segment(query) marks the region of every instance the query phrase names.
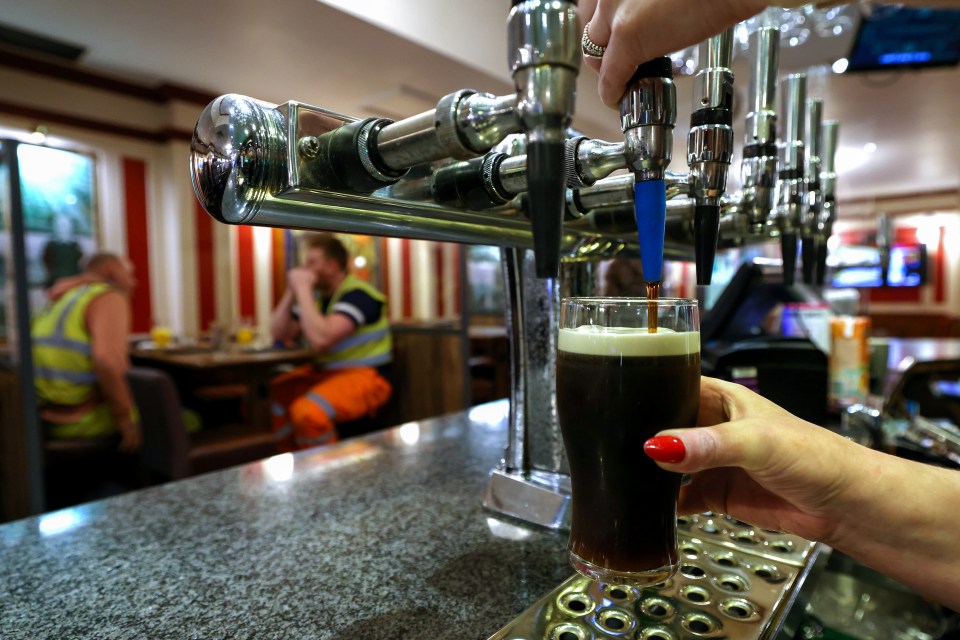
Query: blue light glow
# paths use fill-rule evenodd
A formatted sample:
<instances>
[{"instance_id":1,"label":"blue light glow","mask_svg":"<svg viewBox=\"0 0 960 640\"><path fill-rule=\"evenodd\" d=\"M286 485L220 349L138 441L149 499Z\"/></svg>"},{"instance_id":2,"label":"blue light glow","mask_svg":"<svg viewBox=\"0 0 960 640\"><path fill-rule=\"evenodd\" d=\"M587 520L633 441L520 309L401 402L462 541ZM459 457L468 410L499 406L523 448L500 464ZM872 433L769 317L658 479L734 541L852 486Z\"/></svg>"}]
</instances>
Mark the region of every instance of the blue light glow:
<instances>
[{"instance_id":1,"label":"blue light glow","mask_svg":"<svg viewBox=\"0 0 960 640\"><path fill-rule=\"evenodd\" d=\"M914 52L898 52L882 54L879 58L879 63L884 65L891 64L907 64L929 62L932 58L932 53L928 51L918 51Z\"/></svg>"}]
</instances>

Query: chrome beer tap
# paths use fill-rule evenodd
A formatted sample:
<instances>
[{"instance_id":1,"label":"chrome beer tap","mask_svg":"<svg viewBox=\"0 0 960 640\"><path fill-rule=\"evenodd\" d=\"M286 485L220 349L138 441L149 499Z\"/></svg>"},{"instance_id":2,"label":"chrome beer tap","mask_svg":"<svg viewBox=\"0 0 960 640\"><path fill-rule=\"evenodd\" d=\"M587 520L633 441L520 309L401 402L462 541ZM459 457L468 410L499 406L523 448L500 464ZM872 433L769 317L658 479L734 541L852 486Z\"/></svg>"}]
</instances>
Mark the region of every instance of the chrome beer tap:
<instances>
[{"instance_id":1,"label":"chrome beer tap","mask_svg":"<svg viewBox=\"0 0 960 640\"><path fill-rule=\"evenodd\" d=\"M676 120L676 95L670 58L661 57L641 65L634 74L620 103L621 128L625 136L624 157L634 178L634 208L644 280L649 283L659 283L662 279L666 206L666 192L665 171L672 158L673 130Z\"/></svg>"},{"instance_id":2,"label":"chrome beer tap","mask_svg":"<svg viewBox=\"0 0 960 640\"><path fill-rule=\"evenodd\" d=\"M778 163L776 132L777 119L776 108L776 89L780 31L775 27L762 27L756 31L751 52L750 111L746 117L746 126L741 173L742 191L741 210L752 233L763 233L775 207Z\"/></svg>"},{"instance_id":3,"label":"chrome beer tap","mask_svg":"<svg viewBox=\"0 0 960 640\"><path fill-rule=\"evenodd\" d=\"M801 244L802 272L804 284L814 284L816 279L816 266L818 258L817 231L823 200L820 178L822 167L820 154L822 125L822 99L809 97L806 101L805 164L804 175L807 201L801 212Z\"/></svg>"},{"instance_id":4,"label":"chrome beer tap","mask_svg":"<svg viewBox=\"0 0 960 640\"><path fill-rule=\"evenodd\" d=\"M785 115L782 141L779 146L780 152L780 179L777 212L777 224L780 236L783 266L783 281L787 286L794 283L796 266L798 233L802 212L806 202L804 176L805 151L804 146L804 108L806 97L806 74L791 74L785 79L786 89L784 96L785 107L783 111Z\"/></svg>"},{"instance_id":5,"label":"chrome beer tap","mask_svg":"<svg viewBox=\"0 0 960 640\"><path fill-rule=\"evenodd\" d=\"M521 125L515 108L517 97L513 95L499 97L467 89L454 92L441 98L433 109L397 122L382 118L371 118L349 122L318 136L303 136L297 142L299 152L304 159L304 167L312 176L313 182L322 187L360 193L369 193L395 183L404 176L411 167L447 158L461 159L474 157L487 151L509 134L520 131Z\"/></svg>"},{"instance_id":6,"label":"chrome beer tap","mask_svg":"<svg viewBox=\"0 0 960 640\"><path fill-rule=\"evenodd\" d=\"M718 239L720 219L720 199L725 193L727 174L733 151L732 107L734 75L730 68L732 55L733 31L729 29L700 44L700 60L706 62L694 79L694 105L687 148L691 194L695 201L695 243L697 284L710 284Z\"/></svg>"},{"instance_id":7,"label":"chrome beer tap","mask_svg":"<svg viewBox=\"0 0 960 640\"><path fill-rule=\"evenodd\" d=\"M565 197L564 144L574 111L576 81L581 61L581 33L575 2L568 0L513 0L508 20L508 51L511 73L517 90L516 110L522 129L527 135L527 171L528 213L532 226L537 277L557 277L559 272L561 236Z\"/></svg>"},{"instance_id":8,"label":"chrome beer tap","mask_svg":"<svg viewBox=\"0 0 960 640\"><path fill-rule=\"evenodd\" d=\"M823 285L825 281L828 249L827 244L831 235L837 212L835 195L837 176L835 169L835 158L838 144L839 122L835 120L828 120L823 122L822 128L821 169L820 177L821 197L822 203L817 224L817 268L815 278L815 284L819 286Z\"/></svg>"}]
</instances>

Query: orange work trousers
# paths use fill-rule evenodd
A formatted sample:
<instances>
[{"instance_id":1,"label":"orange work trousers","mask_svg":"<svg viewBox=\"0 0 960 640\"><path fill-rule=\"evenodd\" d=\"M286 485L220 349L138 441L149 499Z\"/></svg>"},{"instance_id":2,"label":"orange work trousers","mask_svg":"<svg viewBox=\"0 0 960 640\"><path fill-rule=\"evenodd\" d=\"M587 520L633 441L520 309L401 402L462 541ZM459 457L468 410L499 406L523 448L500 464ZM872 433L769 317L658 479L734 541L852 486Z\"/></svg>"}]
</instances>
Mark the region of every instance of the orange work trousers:
<instances>
[{"instance_id":1,"label":"orange work trousers","mask_svg":"<svg viewBox=\"0 0 960 640\"><path fill-rule=\"evenodd\" d=\"M372 414L387 402L392 390L390 383L373 368L361 367L327 370L315 368L313 364L307 364L275 378L270 382L270 395L272 414L272 425L279 451L284 452L332 443L337 440L336 423L351 421Z\"/></svg>"}]
</instances>

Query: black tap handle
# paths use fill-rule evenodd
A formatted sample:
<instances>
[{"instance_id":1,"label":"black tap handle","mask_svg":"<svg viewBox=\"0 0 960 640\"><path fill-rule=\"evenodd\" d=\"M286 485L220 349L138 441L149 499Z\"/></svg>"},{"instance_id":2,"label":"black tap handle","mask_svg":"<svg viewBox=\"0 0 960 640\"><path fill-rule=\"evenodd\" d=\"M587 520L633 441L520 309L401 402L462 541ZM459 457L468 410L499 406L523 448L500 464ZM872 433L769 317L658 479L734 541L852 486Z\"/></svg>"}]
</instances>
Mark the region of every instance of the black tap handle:
<instances>
[{"instance_id":1,"label":"black tap handle","mask_svg":"<svg viewBox=\"0 0 960 640\"><path fill-rule=\"evenodd\" d=\"M630 80L627 84L629 85L638 80L648 78L673 78L673 63L669 57L664 56L656 58L639 65Z\"/></svg>"},{"instance_id":2,"label":"black tap handle","mask_svg":"<svg viewBox=\"0 0 960 640\"><path fill-rule=\"evenodd\" d=\"M818 249L819 242L815 236L804 236L801 240L801 249L802 273L803 283L809 285L815 284L817 267Z\"/></svg>"},{"instance_id":3,"label":"black tap handle","mask_svg":"<svg viewBox=\"0 0 960 640\"><path fill-rule=\"evenodd\" d=\"M825 283L825 279L827 266L828 247L826 241L820 240L817 244L817 267L815 277L815 284L822 287Z\"/></svg>"},{"instance_id":4,"label":"black tap handle","mask_svg":"<svg viewBox=\"0 0 960 640\"><path fill-rule=\"evenodd\" d=\"M781 233L781 246L783 270L783 284L789 286L794 285L797 257L797 235L795 231L790 231Z\"/></svg>"},{"instance_id":5,"label":"black tap handle","mask_svg":"<svg viewBox=\"0 0 960 640\"><path fill-rule=\"evenodd\" d=\"M720 205L696 205L694 215L694 227L696 266L697 285L710 285L712 276L719 235Z\"/></svg>"},{"instance_id":6,"label":"black tap handle","mask_svg":"<svg viewBox=\"0 0 960 640\"><path fill-rule=\"evenodd\" d=\"M566 183L565 176L565 145L563 141L537 141L528 143L527 149L528 213L532 224L537 278L550 278L559 276L561 235L565 206Z\"/></svg>"}]
</instances>

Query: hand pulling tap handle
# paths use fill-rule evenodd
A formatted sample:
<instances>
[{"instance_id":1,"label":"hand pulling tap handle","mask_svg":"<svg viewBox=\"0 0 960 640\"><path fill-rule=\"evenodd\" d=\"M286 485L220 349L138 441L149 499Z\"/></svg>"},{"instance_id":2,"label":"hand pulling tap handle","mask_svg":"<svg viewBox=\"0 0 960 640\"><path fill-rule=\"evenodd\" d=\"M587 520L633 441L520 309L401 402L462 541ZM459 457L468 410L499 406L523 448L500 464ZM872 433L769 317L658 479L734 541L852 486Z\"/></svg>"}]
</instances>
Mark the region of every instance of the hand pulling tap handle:
<instances>
[{"instance_id":1,"label":"hand pulling tap handle","mask_svg":"<svg viewBox=\"0 0 960 640\"><path fill-rule=\"evenodd\" d=\"M710 284L719 235L720 199L725 192L727 174L733 151L732 108L734 76L730 68L734 35L731 28L703 42L700 46L700 59L707 62L694 79L694 110L691 116L691 126L688 138L688 164L690 168L692 193L696 202L697 223L695 223L697 275L697 284Z\"/></svg>"},{"instance_id":2,"label":"hand pulling tap handle","mask_svg":"<svg viewBox=\"0 0 960 640\"><path fill-rule=\"evenodd\" d=\"M822 203L822 196L820 179L821 161L822 100L818 98L807 98L805 115L806 119L805 145L806 150L804 175L807 199L801 210L801 244L802 272L804 284L813 285L816 279L816 267L818 252L818 237L817 230Z\"/></svg>"},{"instance_id":3,"label":"hand pulling tap handle","mask_svg":"<svg viewBox=\"0 0 960 640\"><path fill-rule=\"evenodd\" d=\"M527 138L527 205L533 233L537 277L555 277L559 274L561 228L565 207L566 186L565 171L565 139L574 111L576 80L581 61L580 37L581 33L575 2L568 0L513 0L507 24L509 62L517 93L516 113Z\"/></svg>"},{"instance_id":4,"label":"hand pulling tap handle","mask_svg":"<svg viewBox=\"0 0 960 640\"><path fill-rule=\"evenodd\" d=\"M783 267L783 284L790 285L794 284L797 254L798 228L800 224L801 210L805 203L804 173L804 107L806 99L806 74L790 74L786 79L784 133L780 148L780 184L777 220L780 232Z\"/></svg>"},{"instance_id":5,"label":"hand pulling tap handle","mask_svg":"<svg viewBox=\"0 0 960 640\"><path fill-rule=\"evenodd\" d=\"M761 27L755 34L755 41L751 49L751 65L749 111L746 117L743 156L741 165L742 207L753 232L762 233L775 207L778 156L776 144L776 93L780 32L777 27Z\"/></svg>"},{"instance_id":6,"label":"hand pulling tap handle","mask_svg":"<svg viewBox=\"0 0 960 640\"><path fill-rule=\"evenodd\" d=\"M828 241L832 233L833 224L836 218L836 207L835 194L837 175L835 169L835 158L838 144L839 122L835 120L828 120L823 122L822 130L821 167L820 179L822 199L822 206L817 224L818 236L817 249L818 253L815 280L816 285L822 286L825 282Z\"/></svg>"}]
</instances>

